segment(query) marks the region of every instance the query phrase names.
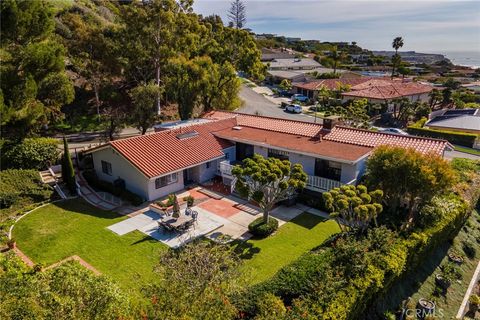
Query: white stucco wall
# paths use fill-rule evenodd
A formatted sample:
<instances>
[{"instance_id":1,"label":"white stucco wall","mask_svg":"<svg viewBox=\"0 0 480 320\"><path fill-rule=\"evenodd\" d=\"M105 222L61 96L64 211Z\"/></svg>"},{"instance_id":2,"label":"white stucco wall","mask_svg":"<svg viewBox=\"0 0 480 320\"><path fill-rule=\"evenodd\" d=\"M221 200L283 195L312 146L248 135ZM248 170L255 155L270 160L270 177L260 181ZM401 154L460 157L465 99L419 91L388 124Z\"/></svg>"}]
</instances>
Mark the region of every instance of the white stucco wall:
<instances>
[{"instance_id":1,"label":"white stucco wall","mask_svg":"<svg viewBox=\"0 0 480 320\"><path fill-rule=\"evenodd\" d=\"M290 153L289 155L289 159L292 164L294 164L298 163L302 165L304 170L307 175L314 175L315 169L315 158L310 156L302 155L294 153Z\"/></svg>"},{"instance_id":2,"label":"white stucco wall","mask_svg":"<svg viewBox=\"0 0 480 320\"><path fill-rule=\"evenodd\" d=\"M177 176L178 178L176 183L170 184L161 188L157 189L155 187L155 181L158 177L153 178L148 181L148 195L149 193L148 200L150 201L163 197L164 197L172 193L177 192L183 189L184 189L184 187L183 170L177 172Z\"/></svg>"},{"instance_id":3,"label":"white stucco wall","mask_svg":"<svg viewBox=\"0 0 480 320\"><path fill-rule=\"evenodd\" d=\"M99 179L112 182L119 178L123 179L125 181L125 185L127 189L148 200L148 178L144 175L128 161L111 147L106 148L92 153L92 156L95 170ZM103 173L101 162L102 160L111 163L112 169L112 174L110 175Z\"/></svg>"},{"instance_id":4,"label":"white stucco wall","mask_svg":"<svg viewBox=\"0 0 480 320\"><path fill-rule=\"evenodd\" d=\"M236 161L236 150L235 146L234 146L224 149L223 150L224 153L229 155L228 158L230 162L232 162Z\"/></svg>"},{"instance_id":5,"label":"white stucco wall","mask_svg":"<svg viewBox=\"0 0 480 320\"><path fill-rule=\"evenodd\" d=\"M203 183L214 178L217 173L218 168L219 164L219 161L222 161L223 159L219 160L216 160L210 161L210 166L211 167L207 168L207 163L200 164L198 167L199 168L199 172L198 181L201 183Z\"/></svg>"}]
</instances>

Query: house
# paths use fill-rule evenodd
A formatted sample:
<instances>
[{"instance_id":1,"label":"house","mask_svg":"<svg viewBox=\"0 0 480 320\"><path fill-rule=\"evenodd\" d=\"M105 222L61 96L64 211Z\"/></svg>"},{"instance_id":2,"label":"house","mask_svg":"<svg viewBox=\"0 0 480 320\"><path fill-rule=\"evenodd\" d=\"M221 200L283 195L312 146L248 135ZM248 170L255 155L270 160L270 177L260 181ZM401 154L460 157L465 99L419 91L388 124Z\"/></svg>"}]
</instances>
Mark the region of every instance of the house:
<instances>
[{"instance_id":1,"label":"house","mask_svg":"<svg viewBox=\"0 0 480 320\"><path fill-rule=\"evenodd\" d=\"M371 79L369 80L352 86L350 91L342 93L344 101L355 99L361 99L366 98L369 102L374 103L386 104L396 99L405 98L413 102L429 102L429 93L433 90L432 86L427 85L415 82L406 82L399 80L377 79Z\"/></svg>"},{"instance_id":2,"label":"house","mask_svg":"<svg viewBox=\"0 0 480 320\"><path fill-rule=\"evenodd\" d=\"M100 179L110 181L123 180L127 189L149 200L153 200L181 190L192 183L202 184L217 176L221 177L224 183L232 188L235 180L231 173L232 165L256 153L269 157L276 157L289 160L293 163L301 163L308 176L307 189L317 192L323 192L345 184L355 184L364 173L366 160L374 148L380 145L393 145L414 148L422 152L432 152L439 155L451 147L446 141L412 136L400 136L345 127L337 125L333 119L326 119L323 125L298 121L235 113L215 111L204 116L205 122L160 131L155 133L113 141L85 152L92 157L95 172Z\"/></svg>"},{"instance_id":3,"label":"house","mask_svg":"<svg viewBox=\"0 0 480 320\"><path fill-rule=\"evenodd\" d=\"M430 113L429 120L425 123L425 127L434 130L443 130L459 132L478 134L480 135L480 109L459 109L451 110L445 109Z\"/></svg>"},{"instance_id":4,"label":"house","mask_svg":"<svg viewBox=\"0 0 480 320\"><path fill-rule=\"evenodd\" d=\"M310 70L321 67L320 63L312 59L306 58L297 58L291 57L293 58L287 58L275 59L267 63L269 70Z\"/></svg>"},{"instance_id":5,"label":"house","mask_svg":"<svg viewBox=\"0 0 480 320\"><path fill-rule=\"evenodd\" d=\"M306 96L312 99L316 99L319 93L322 88L333 90L337 89L341 85L346 85L353 86L367 81L372 78L360 77L355 77L345 76L341 75L339 79L317 79L308 81L298 82L292 82L292 88L295 93L301 94Z\"/></svg>"}]
</instances>

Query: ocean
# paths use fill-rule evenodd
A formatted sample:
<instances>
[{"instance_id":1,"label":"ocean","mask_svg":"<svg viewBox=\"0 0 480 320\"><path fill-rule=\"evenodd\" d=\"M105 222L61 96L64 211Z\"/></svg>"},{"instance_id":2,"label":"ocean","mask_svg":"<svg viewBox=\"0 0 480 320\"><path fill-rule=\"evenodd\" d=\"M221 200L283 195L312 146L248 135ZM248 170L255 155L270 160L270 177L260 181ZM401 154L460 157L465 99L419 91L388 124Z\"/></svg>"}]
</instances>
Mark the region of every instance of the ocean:
<instances>
[{"instance_id":1,"label":"ocean","mask_svg":"<svg viewBox=\"0 0 480 320\"><path fill-rule=\"evenodd\" d=\"M474 68L480 68L480 51L476 51L464 52L457 51L459 52L442 52L440 53L444 55L449 59L456 65L460 65L469 67Z\"/></svg>"}]
</instances>

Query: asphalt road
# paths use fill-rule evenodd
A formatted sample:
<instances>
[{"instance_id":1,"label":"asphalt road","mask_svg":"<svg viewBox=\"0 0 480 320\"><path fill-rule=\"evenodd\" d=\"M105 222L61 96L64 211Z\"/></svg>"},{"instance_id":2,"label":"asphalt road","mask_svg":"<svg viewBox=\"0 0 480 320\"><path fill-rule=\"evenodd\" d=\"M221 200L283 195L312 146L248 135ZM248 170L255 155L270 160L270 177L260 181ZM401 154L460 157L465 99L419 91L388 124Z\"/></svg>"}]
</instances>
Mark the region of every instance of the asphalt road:
<instances>
[{"instance_id":1,"label":"asphalt road","mask_svg":"<svg viewBox=\"0 0 480 320\"><path fill-rule=\"evenodd\" d=\"M254 91L250 88L244 85L243 84L239 94L239 97L244 101L244 105L236 111L243 113L274 117L295 120L310 122L314 122L314 117L309 116L304 114L295 114L286 112L279 106L267 99L262 95ZM317 122L321 123L321 119L317 119Z\"/></svg>"},{"instance_id":2,"label":"asphalt road","mask_svg":"<svg viewBox=\"0 0 480 320\"><path fill-rule=\"evenodd\" d=\"M475 160L480 160L480 156L466 153L457 151L453 150L455 151L447 151L444 153L444 157L447 159L460 158L465 158Z\"/></svg>"}]
</instances>

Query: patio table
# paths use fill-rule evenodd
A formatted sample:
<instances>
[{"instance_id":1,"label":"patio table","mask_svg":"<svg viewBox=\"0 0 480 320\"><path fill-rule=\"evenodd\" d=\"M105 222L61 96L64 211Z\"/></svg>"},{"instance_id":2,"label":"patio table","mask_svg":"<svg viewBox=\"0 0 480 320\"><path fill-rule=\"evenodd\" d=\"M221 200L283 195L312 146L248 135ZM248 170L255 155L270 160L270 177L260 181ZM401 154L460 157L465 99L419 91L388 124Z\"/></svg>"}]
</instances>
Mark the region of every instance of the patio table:
<instances>
[{"instance_id":1,"label":"patio table","mask_svg":"<svg viewBox=\"0 0 480 320\"><path fill-rule=\"evenodd\" d=\"M164 223L167 224L173 228L177 229L188 223L189 223L194 220L193 219L191 216L187 216L183 215L178 218L170 218L166 220L163 220Z\"/></svg>"}]
</instances>

